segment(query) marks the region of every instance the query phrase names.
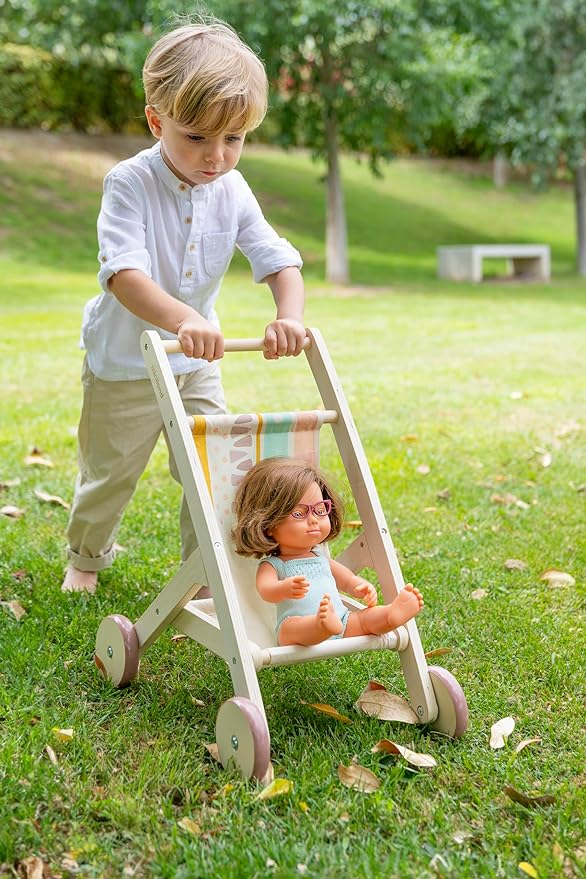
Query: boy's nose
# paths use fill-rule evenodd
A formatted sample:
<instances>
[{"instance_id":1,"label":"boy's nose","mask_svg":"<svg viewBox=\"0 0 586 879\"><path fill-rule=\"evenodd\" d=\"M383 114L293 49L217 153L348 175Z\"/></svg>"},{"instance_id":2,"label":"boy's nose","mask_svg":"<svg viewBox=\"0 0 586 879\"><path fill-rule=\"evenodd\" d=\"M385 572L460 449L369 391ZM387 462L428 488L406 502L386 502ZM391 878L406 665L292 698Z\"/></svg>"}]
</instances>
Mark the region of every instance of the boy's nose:
<instances>
[{"instance_id":1,"label":"boy's nose","mask_svg":"<svg viewBox=\"0 0 586 879\"><path fill-rule=\"evenodd\" d=\"M219 141L215 142L211 141L208 146L207 156L206 157L208 162L214 164L220 164L223 160L223 143Z\"/></svg>"}]
</instances>

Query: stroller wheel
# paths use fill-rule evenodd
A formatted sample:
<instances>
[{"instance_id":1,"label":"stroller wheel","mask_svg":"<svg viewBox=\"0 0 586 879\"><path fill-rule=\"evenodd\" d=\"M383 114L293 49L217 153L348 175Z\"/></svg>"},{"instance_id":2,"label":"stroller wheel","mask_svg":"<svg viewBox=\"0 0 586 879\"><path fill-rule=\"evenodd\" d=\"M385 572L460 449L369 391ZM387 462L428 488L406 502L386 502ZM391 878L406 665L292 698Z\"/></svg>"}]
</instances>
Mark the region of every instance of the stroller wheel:
<instances>
[{"instance_id":1,"label":"stroller wheel","mask_svg":"<svg viewBox=\"0 0 586 879\"><path fill-rule=\"evenodd\" d=\"M431 723L431 728L452 738L457 738L463 735L467 728L468 720L468 708L464 692L455 677L444 668L431 665L428 669L432 685L438 706L438 717Z\"/></svg>"},{"instance_id":2,"label":"stroller wheel","mask_svg":"<svg viewBox=\"0 0 586 879\"><path fill-rule=\"evenodd\" d=\"M257 706L249 699L242 697L233 697L222 704L219 710L216 723L216 738L220 759L225 768L232 760L244 778L252 777L261 780L266 774L270 760L270 737L266 722Z\"/></svg>"},{"instance_id":3,"label":"stroller wheel","mask_svg":"<svg viewBox=\"0 0 586 879\"><path fill-rule=\"evenodd\" d=\"M123 616L115 614L104 618L98 629L95 648L94 661L98 669L104 678L111 681L114 686L121 688L129 684L138 675L139 661L139 647L137 635L133 625L130 620Z\"/></svg>"}]
</instances>

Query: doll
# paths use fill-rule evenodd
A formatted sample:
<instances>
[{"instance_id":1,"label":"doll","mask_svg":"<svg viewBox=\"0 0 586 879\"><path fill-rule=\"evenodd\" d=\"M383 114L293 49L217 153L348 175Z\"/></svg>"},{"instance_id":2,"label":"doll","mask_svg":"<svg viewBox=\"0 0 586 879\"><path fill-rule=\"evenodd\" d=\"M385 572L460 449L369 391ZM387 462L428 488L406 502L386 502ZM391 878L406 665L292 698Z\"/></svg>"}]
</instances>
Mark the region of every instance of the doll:
<instances>
[{"instance_id":1,"label":"doll","mask_svg":"<svg viewBox=\"0 0 586 879\"><path fill-rule=\"evenodd\" d=\"M267 458L251 468L237 490L235 501L236 523L233 532L236 550L240 555L262 559L257 570L256 587L263 600L277 605L277 644L312 646L327 639L366 635L380 635L401 626L420 612L424 604L421 592L409 583L389 605L378 605L376 588L341 564L314 550L318 545L337 536L342 528L343 510L341 501L318 469L303 461L289 458ZM364 601L366 606L361 610L348 610L343 603L338 590Z\"/></svg>"}]
</instances>

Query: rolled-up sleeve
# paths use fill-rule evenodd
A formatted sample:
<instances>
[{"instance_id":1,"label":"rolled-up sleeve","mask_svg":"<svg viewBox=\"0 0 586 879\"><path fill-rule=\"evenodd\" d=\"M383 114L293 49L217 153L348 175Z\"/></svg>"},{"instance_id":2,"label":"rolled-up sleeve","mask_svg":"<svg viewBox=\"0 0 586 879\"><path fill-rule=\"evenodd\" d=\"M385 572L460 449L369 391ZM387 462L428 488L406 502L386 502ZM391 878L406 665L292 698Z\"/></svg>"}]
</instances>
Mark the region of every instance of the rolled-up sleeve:
<instances>
[{"instance_id":1,"label":"rolled-up sleeve","mask_svg":"<svg viewBox=\"0 0 586 879\"><path fill-rule=\"evenodd\" d=\"M109 174L104 181L104 189L101 208L98 219L98 233L100 269L98 273L98 280L102 289L106 292L110 292L108 282L113 275L124 269L138 269L151 278L151 260L146 247L144 213L140 189L129 180L115 174Z\"/></svg>"},{"instance_id":2,"label":"rolled-up sleeve","mask_svg":"<svg viewBox=\"0 0 586 879\"><path fill-rule=\"evenodd\" d=\"M239 214L238 221L239 227L236 244L251 264L254 279L257 283L263 281L267 276L290 266L301 268L303 263L300 253L284 238L280 237L264 217L260 207L248 185L239 174Z\"/></svg>"}]
</instances>

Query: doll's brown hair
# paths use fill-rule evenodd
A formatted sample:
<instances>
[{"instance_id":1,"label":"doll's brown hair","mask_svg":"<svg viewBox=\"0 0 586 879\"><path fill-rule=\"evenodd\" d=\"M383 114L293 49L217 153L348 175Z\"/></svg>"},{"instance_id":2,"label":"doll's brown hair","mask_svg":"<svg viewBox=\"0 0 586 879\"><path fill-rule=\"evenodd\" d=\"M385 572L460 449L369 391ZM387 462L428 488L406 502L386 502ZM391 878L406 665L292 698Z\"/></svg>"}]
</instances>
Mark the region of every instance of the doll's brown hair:
<instances>
[{"instance_id":1,"label":"doll's brown hair","mask_svg":"<svg viewBox=\"0 0 586 879\"><path fill-rule=\"evenodd\" d=\"M236 522L232 535L237 553L244 556L259 558L276 553L279 546L267 532L287 517L313 482L317 483L324 498L332 501L330 516L331 530L326 540L334 539L341 531L343 520L343 503L319 469L304 461L284 457L266 459L256 464L247 474L237 490L234 503Z\"/></svg>"}]
</instances>

